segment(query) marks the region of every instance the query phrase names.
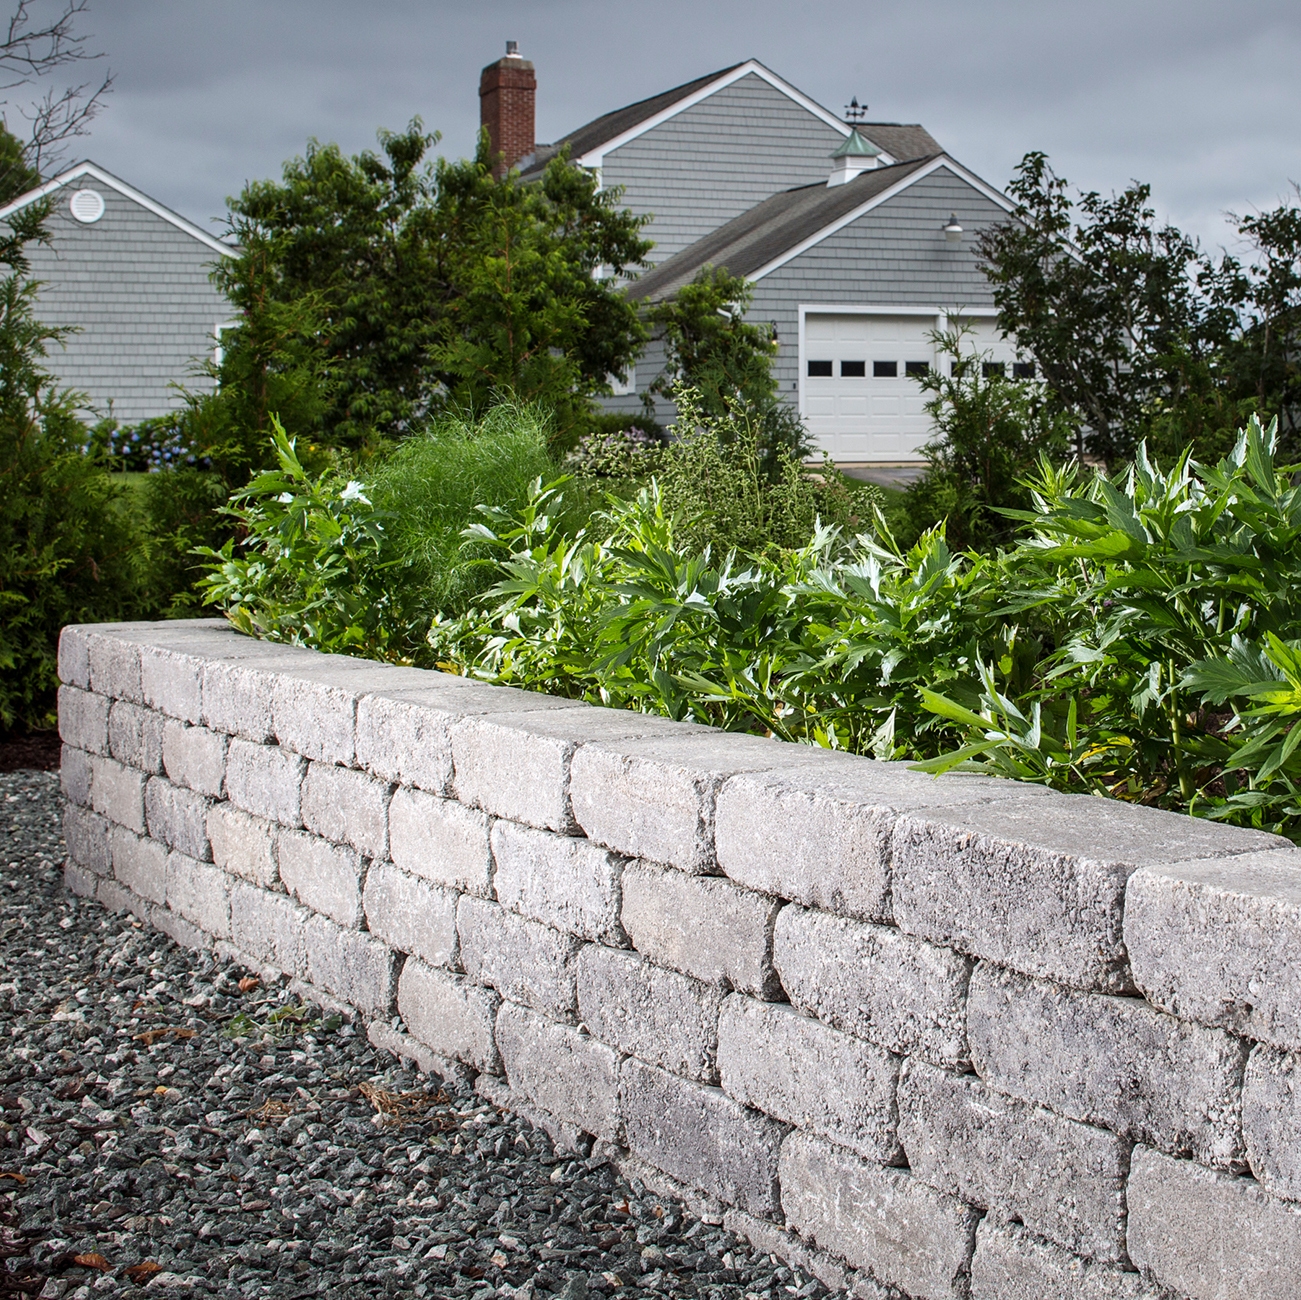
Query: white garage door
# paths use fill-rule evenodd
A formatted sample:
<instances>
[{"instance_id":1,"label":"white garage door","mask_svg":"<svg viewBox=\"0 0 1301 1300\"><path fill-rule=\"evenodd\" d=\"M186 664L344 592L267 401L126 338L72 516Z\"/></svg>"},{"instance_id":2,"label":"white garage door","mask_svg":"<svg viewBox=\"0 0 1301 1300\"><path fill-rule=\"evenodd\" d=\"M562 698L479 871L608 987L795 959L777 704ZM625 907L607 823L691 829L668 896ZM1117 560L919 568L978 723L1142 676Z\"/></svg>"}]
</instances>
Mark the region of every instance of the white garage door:
<instances>
[{"instance_id":1,"label":"white garage door","mask_svg":"<svg viewBox=\"0 0 1301 1300\"><path fill-rule=\"evenodd\" d=\"M925 397L916 379L939 361L929 337L943 321L935 315L889 315L873 313L807 313L801 367L801 408L816 444L838 462L907 462L921 459L920 448L932 438L932 424L924 409ZM974 327L966 345L1010 369L1015 359L1011 345L999 339L993 319L967 320Z\"/></svg>"}]
</instances>

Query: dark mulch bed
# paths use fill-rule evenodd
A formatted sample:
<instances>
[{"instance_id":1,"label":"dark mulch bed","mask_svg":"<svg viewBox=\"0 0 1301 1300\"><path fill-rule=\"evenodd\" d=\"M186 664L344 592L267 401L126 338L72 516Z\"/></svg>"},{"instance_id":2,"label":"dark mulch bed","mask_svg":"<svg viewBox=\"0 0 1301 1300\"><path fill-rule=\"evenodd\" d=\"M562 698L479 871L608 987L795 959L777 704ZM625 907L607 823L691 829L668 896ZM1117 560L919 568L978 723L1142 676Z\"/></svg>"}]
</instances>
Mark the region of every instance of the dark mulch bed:
<instances>
[{"instance_id":1,"label":"dark mulch bed","mask_svg":"<svg viewBox=\"0 0 1301 1300\"><path fill-rule=\"evenodd\" d=\"M46 771L58 771L61 745L57 732L52 730L31 732L25 735L13 735L0 738L0 773L11 773L26 769Z\"/></svg>"}]
</instances>

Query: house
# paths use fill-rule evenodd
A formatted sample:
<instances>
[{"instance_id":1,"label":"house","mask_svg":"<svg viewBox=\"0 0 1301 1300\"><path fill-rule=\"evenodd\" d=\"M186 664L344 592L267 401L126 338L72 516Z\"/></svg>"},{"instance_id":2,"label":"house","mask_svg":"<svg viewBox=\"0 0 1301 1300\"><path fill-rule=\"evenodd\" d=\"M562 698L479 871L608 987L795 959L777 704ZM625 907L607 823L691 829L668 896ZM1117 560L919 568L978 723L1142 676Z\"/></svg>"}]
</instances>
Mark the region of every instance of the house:
<instances>
[{"instance_id":1,"label":"house","mask_svg":"<svg viewBox=\"0 0 1301 1300\"><path fill-rule=\"evenodd\" d=\"M960 319L970 332L966 346L986 354L986 363L1027 375L1027 366L996 330L992 291L978 265L975 242L981 228L1007 220L1012 205L1003 194L954 160L921 125L842 120L753 59L594 119L550 146L534 141L535 72L515 51L482 72L481 119L524 178L535 176L564 145L574 161L596 171L603 185L622 185L624 204L652 217L646 232L656 242L651 269L629 287L634 298L650 304L665 300L707 266L723 267L751 282L754 294L749 319L771 323L779 346L774 366L782 398L799 408L817 444L841 464L914 462L933 433L916 378L943 362L930 335ZM606 408L635 414L643 409L641 396L663 368L663 351L653 342L630 375L620 377ZM671 419L671 407L657 402L657 419ZM513 98L496 89L510 83Z\"/></svg>"},{"instance_id":2,"label":"house","mask_svg":"<svg viewBox=\"0 0 1301 1300\"><path fill-rule=\"evenodd\" d=\"M0 220L37 201L50 200L50 243L28 246L33 277L40 282L37 312L43 323L76 328L61 347L53 344L46 364L63 385L85 394L87 420L110 416L126 424L166 414L181 403L175 384L181 381L198 392L211 387L212 380L195 372L199 363L211 358L233 310L208 277L214 263L232 248L88 160L76 165L0 209Z\"/></svg>"}]
</instances>

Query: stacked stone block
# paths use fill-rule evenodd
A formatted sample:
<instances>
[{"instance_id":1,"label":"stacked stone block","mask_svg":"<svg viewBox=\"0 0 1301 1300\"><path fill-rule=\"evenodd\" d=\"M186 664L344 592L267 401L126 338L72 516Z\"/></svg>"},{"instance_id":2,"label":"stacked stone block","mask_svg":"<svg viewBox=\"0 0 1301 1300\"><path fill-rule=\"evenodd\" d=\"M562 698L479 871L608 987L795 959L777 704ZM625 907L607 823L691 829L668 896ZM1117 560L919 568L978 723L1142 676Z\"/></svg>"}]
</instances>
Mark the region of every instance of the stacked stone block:
<instances>
[{"instance_id":1,"label":"stacked stone block","mask_svg":"<svg viewBox=\"0 0 1301 1300\"><path fill-rule=\"evenodd\" d=\"M362 1018L375 1043L464 1081L549 1128L559 1141L603 1152L639 1176L856 1296L967 1300L1215 1300L1295 1297L1301 1269L1301 853L1278 838L1117 803L978 778L948 777L426 673L253 641L212 621L66 628L59 648L69 888L135 914L191 946L214 945Z\"/></svg>"}]
</instances>

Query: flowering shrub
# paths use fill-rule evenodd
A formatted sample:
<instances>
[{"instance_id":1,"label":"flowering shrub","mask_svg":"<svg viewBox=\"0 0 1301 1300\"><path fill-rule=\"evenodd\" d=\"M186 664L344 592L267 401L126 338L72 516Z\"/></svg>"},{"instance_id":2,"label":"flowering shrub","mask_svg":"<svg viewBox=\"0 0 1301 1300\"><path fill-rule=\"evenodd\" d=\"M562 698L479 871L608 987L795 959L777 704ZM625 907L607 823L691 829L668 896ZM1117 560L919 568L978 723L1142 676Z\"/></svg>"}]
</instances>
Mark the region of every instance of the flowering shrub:
<instances>
[{"instance_id":1,"label":"flowering shrub","mask_svg":"<svg viewBox=\"0 0 1301 1300\"><path fill-rule=\"evenodd\" d=\"M111 420L104 421L93 430L88 450L95 450L104 456L120 470L134 472L152 472L172 468L209 468L210 460L195 449L187 432L182 413L142 421L132 426L121 426Z\"/></svg>"}]
</instances>

